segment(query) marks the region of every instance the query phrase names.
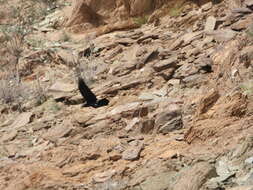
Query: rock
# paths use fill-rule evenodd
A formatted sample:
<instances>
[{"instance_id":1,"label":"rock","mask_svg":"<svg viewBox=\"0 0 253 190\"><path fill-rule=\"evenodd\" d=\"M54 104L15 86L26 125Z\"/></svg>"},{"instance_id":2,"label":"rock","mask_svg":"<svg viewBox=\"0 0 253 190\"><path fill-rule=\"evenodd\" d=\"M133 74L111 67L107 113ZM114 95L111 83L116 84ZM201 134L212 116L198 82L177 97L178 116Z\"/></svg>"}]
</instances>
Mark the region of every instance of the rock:
<instances>
[{"instance_id":1,"label":"rock","mask_svg":"<svg viewBox=\"0 0 253 190\"><path fill-rule=\"evenodd\" d=\"M113 109L110 113L110 115L115 115L127 113L134 111L138 108L140 108L138 107L142 104L139 102L132 102L134 103L130 103L122 105L121 105Z\"/></svg>"},{"instance_id":2,"label":"rock","mask_svg":"<svg viewBox=\"0 0 253 190\"><path fill-rule=\"evenodd\" d=\"M102 173L95 174L92 178L93 182L96 183L101 183L109 180L110 179L117 173L116 170L110 170L106 171Z\"/></svg>"},{"instance_id":3,"label":"rock","mask_svg":"<svg viewBox=\"0 0 253 190\"><path fill-rule=\"evenodd\" d=\"M131 11L131 16L134 16L141 15L151 10L153 5L153 2L150 0L135 0L137 1L133 1L131 4L130 13Z\"/></svg>"},{"instance_id":4,"label":"rock","mask_svg":"<svg viewBox=\"0 0 253 190\"><path fill-rule=\"evenodd\" d=\"M183 127L182 117L180 108L176 105L175 104L173 105L169 105L168 108L161 113L156 117L155 123L155 127L156 127L158 132L161 133L166 134L172 131L180 129Z\"/></svg>"},{"instance_id":5,"label":"rock","mask_svg":"<svg viewBox=\"0 0 253 190\"><path fill-rule=\"evenodd\" d=\"M176 183L173 188L173 190L197 190L201 189L202 185L210 178L216 176L216 173L214 167L207 163L203 162L198 162L200 163L197 163L192 167L186 169L181 172L180 176L181 176L179 180Z\"/></svg>"},{"instance_id":6,"label":"rock","mask_svg":"<svg viewBox=\"0 0 253 190\"><path fill-rule=\"evenodd\" d=\"M253 63L252 61L253 59L252 60L253 54L253 46L249 46L245 47L240 53L240 57L239 58L241 63L242 63L247 67L252 63Z\"/></svg>"},{"instance_id":7,"label":"rock","mask_svg":"<svg viewBox=\"0 0 253 190\"><path fill-rule=\"evenodd\" d=\"M226 180L230 177L236 174L235 173L234 171L231 171L231 168L228 162L228 160L224 159L223 161L222 159L218 161L216 165L216 171L219 176L220 177L218 177L220 181L224 182Z\"/></svg>"},{"instance_id":8,"label":"rock","mask_svg":"<svg viewBox=\"0 0 253 190\"><path fill-rule=\"evenodd\" d=\"M8 134L3 135L2 139L1 137L1 142L5 142L14 140L16 137L18 133L18 131L17 130L13 130L9 132L8 133Z\"/></svg>"},{"instance_id":9,"label":"rock","mask_svg":"<svg viewBox=\"0 0 253 190\"><path fill-rule=\"evenodd\" d=\"M176 67L177 62L178 64L177 56L174 56L170 58L165 60L162 60L157 63L153 65L154 70L157 72L159 72L166 69L173 67L173 68Z\"/></svg>"},{"instance_id":10,"label":"rock","mask_svg":"<svg viewBox=\"0 0 253 190\"><path fill-rule=\"evenodd\" d=\"M227 189L228 190L252 190L252 186L237 186L239 187L235 187Z\"/></svg>"},{"instance_id":11,"label":"rock","mask_svg":"<svg viewBox=\"0 0 253 190\"><path fill-rule=\"evenodd\" d=\"M68 122L64 122L64 124L60 125L54 126L48 130L49 131L44 134L43 133L43 138L54 142L57 142L59 138L65 137L69 136L69 135L73 129L71 126L70 122L66 121ZM67 124L68 123L70 124Z\"/></svg>"},{"instance_id":12,"label":"rock","mask_svg":"<svg viewBox=\"0 0 253 190\"><path fill-rule=\"evenodd\" d=\"M213 16L209 16L206 21L205 27L204 31L211 31L215 29L216 25L216 18Z\"/></svg>"},{"instance_id":13,"label":"rock","mask_svg":"<svg viewBox=\"0 0 253 190\"><path fill-rule=\"evenodd\" d=\"M108 56L107 54L106 59L112 59L119 54L123 52L123 48L120 46L118 46L112 50L109 52L108 51Z\"/></svg>"},{"instance_id":14,"label":"rock","mask_svg":"<svg viewBox=\"0 0 253 190\"><path fill-rule=\"evenodd\" d=\"M62 81L58 81L52 85L48 90L48 94L53 96L54 99L58 99L70 96L72 95L72 93L76 88L74 84L66 84L66 82Z\"/></svg>"},{"instance_id":15,"label":"rock","mask_svg":"<svg viewBox=\"0 0 253 190\"><path fill-rule=\"evenodd\" d=\"M24 127L26 125L31 122L31 117L32 119L33 113L31 112L24 112L26 113L21 113L15 120L11 125L10 128L17 129Z\"/></svg>"},{"instance_id":16,"label":"rock","mask_svg":"<svg viewBox=\"0 0 253 190\"><path fill-rule=\"evenodd\" d=\"M193 41L201 38L203 34L203 32L201 31L196 31L198 32L187 33L182 37L184 42L184 46L188 45L189 44Z\"/></svg>"},{"instance_id":17,"label":"rock","mask_svg":"<svg viewBox=\"0 0 253 190\"><path fill-rule=\"evenodd\" d=\"M150 38L153 39L157 39L160 37L158 35L154 34L147 34L143 36L137 40L137 43L141 43L145 40Z\"/></svg>"},{"instance_id":18,"label":"rock","mask_svg":"<svg viewBox=\"0 0 253 190\"><path fill-rule=\"evenodd\" d=\"M226 42L232 39L236 36L237 33L229 29L220 29L222 30L213 31L209 31L205 33L208 35L209 35L213 36L216 41L219 42Z\"/></svg>"},{"instance_id":19,"label":"rock","mask_svg":"<svg viewBox=\"0 0 253 190\"><path fill-rule=\"evenodd\" d=\"M159 172L159 173L146 179L143 183L140 184L140 189L147 190L160 190L171 189L173 182L174 172Z\"/></svg>"},{"instance_id":20,"label":"rock","mask_svg":"<svg viewBox=\"0 0 253 190\"><path fill-rule=\"evenodd\" d=\"M144 134L148 134L149 133L153 130L155 123L156 122L152 119L146 119L148 120L141 121L140 124L140 132Z\"/></svg>"},{"instance_id":21,"label":"rock","mask_svg":"<svg viewBox=\"0 0 253 190\"><path fill-rule=\"evenodd\" d=\"M83 125L84 124L85 124L92 119L95 115L91 113L92 114L86 114L86 111L84 112L80 110L81 111L77 111L79 112L73 114L73 116L74 120L78 122L78 123Z\"/></svg>"},{"instance_id":22,"label":"rock","mask_svg":"<svg viewBox=\"0 0 253 190\"><path fill-rule=\"evenodd\" d=\"M138 160L141 152L143 149L143 144L140 144L136 146L132 146L126 149L122 154L122 158L125 160L134 161L134 160Z\"/></svg>"},{"instance_id":23,"label":"rock","mask_svg":"<svg viewBox=\"0 0 253 190\"><path fill-rule=\"evenodd\" d=\"M185 41L181 38L176 39L170 46L169 49L170 51L178 49L181 45L182 47L182 45L184 42Z\"/></svg>"},{"instance_id":24,"label":"rock","mask_svg":"<svg viewBox=\"0 0 253 190\"><path fill-rule=\"evenodd\" d=\"M181 79L186 77L189 76L193 75L197 73L198 73L198 69L192 64L188 63L183 64L180 68L179 68L176 70L173 76L173 78L177 79Z\"/></svg>"},{"instance_id":25,"label":"rock","mask_svg":"<svg viewBox=\"0 0 253 190\"><path fill-rule=\"evenodd\" d=\"M232 30L239 31L247 29L248 25L249 27L252 22L252 17L247 17L246 19L238 21L239 22L234 23L231 27Z\"/></svg>"},{"instance_id":26,"label":"rock","mask_svg":"<svg viewBox=\"0 0 253 190\"><path fill-rule=\"evenodd\" d=\"M80 24L89 23L96 25L99 24L100 20L100 19L96 12L92 11L94 10L86 4L85 1L79 0L77 0L74 5L72 12L69 18L67 24L66 22L66 26L72 26Z\"/></svg>"},{"instance_id":27,"label":"rock","mask_svg":"<svg viewBox=\"0 0 253 190\"><path fill-rule=\"evenodd\" d=\"M160 155L159 154L159 158L164 159L169 159L178 157L178 152L175 150L169 150L165 152Z\"/></svg>"},{"instance_id":28,"label":"rock","mask_svg":"<svg viewBox=\"0 0 253 190\"><path fill-rule=\"evenodd\" d=\"M110 154L109 159L113 161L117 161L121 159L122 157L123 156L117 153L115 153L111 155Z\"/></svg>"},{"instance_id":29,"label":"rock","mask_svg":"<svg viewBox=\"0 0 253 190\"><path fill-rule=\"evenodd\" d=\"M175 86L179 86L181 82L181 80L179 79L170 79L167 84L170 85Z\"/></svg>"},{"instance_id":30,"label":"rock","mask_svg":"<svg viewBox=\"0 0 253 190\"><path fill-rule=\"evenodd\" d=\"M253 0L245 0L244 3L247 7L252 7L253 5Z\"/></svg>"},{"instance_id":31,"label":"rock","mask_svg":"<svg viewBox=\"0 0 253 190\"><path fill-rule=\"evenodd\" d=\"M231 10L232 13L237 14L237 13L248 14L252 13L252 10L248 8L244 7L240 7L242 8L235 8Z\"/></svg>"},{"instance_id":32,"label":"rock","mask_svg":"<svg viewBox=\"0 0 253 190\"><path fill-rule=\"evenodd\" d=\"M203 11L207 11L211 9L213 5L212 6L212 2L209 2L201 6L201 8Z\"/></svg>"},{"instance_id":33,"label":"rock","mask_svg":"<svg viewBox=\"0 0 253 190\"><path fill-rule=\"evenodd\" d=\"M146 83L147 79L142 78L138 79L129 81L127 81L125 83L118 85L114 87L110 87L102 91L101 94L116 94L118 91L123 90L127 90L133 88L134 88L139 85Z\"/></svg>"},{"instance_id":34,"label":"rock","mask_svg":"<svg viewBox=\"0 0 253 190\"><path fill-rule=\"evenodd\" d=\"M214 89L211 89L208 93L201 98L199 103L197 107L197 114L199 115L205 113L216 103L220 96L218 91Z\"/></svg>"},{"instance_id":35,"label":"rock","mask_svg":"<svg viewBox=\"0 0 253 190\"><path fill-rule=\"evenodd\" d=\"M140 121L140 119L136 117L132 119L128 124L125 129L127 131L133 130L133 129Z\"/></svg>"},{"instance_id":36,"label":"rock","mask_svg":"<svg viewBox=\"0 0 253 190\"><path fill-rule=\"evenodd\" d=\"M203 84L204 76L203 74L196 74L194 75L187 76L183 79L182 80L182 85L184 85L184 86L189 88L198 87L201 85L202 82Z\"/></svg>"},{"instance_id":37,"label":"rock","mask_svg":"<svg viewBox=\"0 0 253 190\"><path fill-rule=\"evenodd\" d=\"M231 171L234 169L227 158L223 157L215 164L216 170L216 174L217 172L218 177L214 177L209 180L206 184L206 187L209 189L214 189L220 187L218 186L223 186L229 179L235 175L235 171Z\"/></svg>"},{"instance_id":38,"label":"rock","mask_svg":"<svg viewBox=\"0 0 253 190\"><path fill-rule=\"evenodd\" d=\"M245 163L249 164L253 164L253 157L251 157L247 159L246 158Z\"/></svg>"}]
</instances>

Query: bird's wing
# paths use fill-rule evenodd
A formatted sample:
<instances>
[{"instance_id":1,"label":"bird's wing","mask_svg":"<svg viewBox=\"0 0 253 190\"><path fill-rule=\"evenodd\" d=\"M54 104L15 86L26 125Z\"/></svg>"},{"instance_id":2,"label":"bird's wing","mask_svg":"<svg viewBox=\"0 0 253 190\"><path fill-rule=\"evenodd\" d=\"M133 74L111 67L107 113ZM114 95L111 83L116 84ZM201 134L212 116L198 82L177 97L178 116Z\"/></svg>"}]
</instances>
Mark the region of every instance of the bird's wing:
<instances>
[{"instance_id":1,"label":"bird's wing","mask_svg":"<svg viewBox=\"0 0 253 190\"><path fill-rule=\"evenodd\" d=\"M78 87L80 92L84 98L87 102L88 103L93 103L97 101L96 95L91 91L82 78L79 77L78 80Z\"/></svg>"}]
</instances>

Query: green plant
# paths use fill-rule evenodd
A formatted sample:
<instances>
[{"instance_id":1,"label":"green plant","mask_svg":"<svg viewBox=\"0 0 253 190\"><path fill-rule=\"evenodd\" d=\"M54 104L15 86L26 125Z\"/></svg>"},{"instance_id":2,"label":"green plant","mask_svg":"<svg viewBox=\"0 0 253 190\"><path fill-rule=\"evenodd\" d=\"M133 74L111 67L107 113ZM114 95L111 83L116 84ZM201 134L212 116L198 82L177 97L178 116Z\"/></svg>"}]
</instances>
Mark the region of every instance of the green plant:
<instances>
[{"instance_id":1,"label":"green plant","mask_svg":"<svg viewBox=\"0 0 253 190\"><path fill-rule=\"evenodd\" d=\"M8 73L4 78L0 80L0 101L5 104L9 104L10 105L14 103L18 105L19 105L20 108L22 103L23 102L29 98L30 91L28 87L22 83L21 84L18 80L18 78L15 73Z\"/></svg>"},{"instance_id":2,"label":"green plant","mask_svg":"<svg viewBox=\"0 0 253 190\"><path fill-rule=\"evenodd\" d=\"M240 85L241 90L242 88L243 93L249 96L253 96L253 80L248 80L250 81L245 82Z\"/></svg>"},{"instance_id":3,"label":"green plant","mask_svg":"<svg viewBox=\"0 0 253 190\"><path fill-rule=\"evenodd\" d=\"M148 19L148 16L139 16L141 17L137 17L133 18L135 24L139 25L140 26L141 26L147 23Z\"/></svg>"},{"instance_id":4,"label":"green plant","mask_svg":"<svg viewBox=\"0 0 253 190\"><path fill-rule=\"evenodd\" d=\"M169 10L169 15L173 17L179 16L181 14L183 7L181 4L176 4L171 8Z\"/></svg>"},{"instance_id":5,"label":"green plant","mask_svg":"<svg viewBox=\"0 0 253 190\"><path fill-rule=\"evenodd\" d=\"M247 30L246 33L247 35L253 39L253 24L250 24L250 25Z\"/></svg>"},{"instance_id":6,"label":"green plant","mask_svg":"<svg viewBox=\"0 0 253 190\"><path fill-rule=\"evenodd\" d=\"M35 87L33 91L33 95L36 102L36 106L38 106L42 104L47 101L47 97L45 88L41 85L39 78L37 76L37 79Z\"/></svg>"},{"instance_id":7,"label":"green plant","mask_svg":"<svg viewBox=\"0 0 253 190\"><path fill-rule=\"evenodd\" d=\"M99 58L95 56L96 50L96 49L91 43L90 50L91 52L89 56L87 57L81 57L74 55L72 55L72 57L70 61L68 62L68 66L75 69L74 70L75 78L82 77L88 85L90 85L94 83L98 78L98 74L106 72L107 68L107 65Z\"/></svg>"},{"instance_id":8,"label":"green plant","mask_svg":"<svg viewBox=\"0 0 253 190\"><path fill-rule=\"evenodd\" d=\"M70 39L69 33L68 35L65 31L63 31L60 38L60 41L65 42L69 41Z\"/></svg>"}]
</instances>

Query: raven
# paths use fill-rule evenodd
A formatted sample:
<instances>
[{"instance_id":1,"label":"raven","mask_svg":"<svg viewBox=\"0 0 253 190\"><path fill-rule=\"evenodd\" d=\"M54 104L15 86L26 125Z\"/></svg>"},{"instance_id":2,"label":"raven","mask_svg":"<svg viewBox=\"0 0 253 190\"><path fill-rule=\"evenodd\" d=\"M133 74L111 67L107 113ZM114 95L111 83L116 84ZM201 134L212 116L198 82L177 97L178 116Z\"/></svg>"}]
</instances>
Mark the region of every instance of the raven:
<instances>
[{"instance_id":1,"label":"raven","mask_svg":"<svg viewBox=\"0 0 253 190\"><path fill-rule=\"evenodd\" d=\"M91 107L96 108L103 106L105 106L109 104L109 100L105 98L100 100L98 100L96 96L89 88L84 81L83 78L79 77L78 78L78 88L81 94L86 101L86 104L83 105L83 107L93 106Z\"/></svg>"}]
</instances>

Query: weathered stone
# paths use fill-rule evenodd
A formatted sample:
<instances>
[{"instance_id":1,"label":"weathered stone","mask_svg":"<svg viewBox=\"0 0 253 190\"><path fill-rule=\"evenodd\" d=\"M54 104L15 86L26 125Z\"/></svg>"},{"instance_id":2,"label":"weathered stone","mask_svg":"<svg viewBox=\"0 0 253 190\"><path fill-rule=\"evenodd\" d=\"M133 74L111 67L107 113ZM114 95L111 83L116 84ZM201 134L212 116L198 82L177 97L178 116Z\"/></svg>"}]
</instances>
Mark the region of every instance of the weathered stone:
<instances>
[{"instance_id":1,"label":"weathered stone","mask_svg":"<svg viewBox=\"0 0 253 190\"><path fill-rule=\"evenodd\" d=\"M198 73L198 69L192 64L188 63L186 63L176 70L173 76L173 78L180 79L184 78L191 75Z\"/></svg>"},{"instance_id":2,"label":"weathered stone","mask_svg":"<svg viewBox=\"0 0 253 190\"><path fill-rule=\"evenodd\" d=\"M211 9L213 5L212 6L212 2L209 2L207 3L203 5L202 5L201 9L204 11L207 11Z\"/></svg>"},{"instance_id":3,"label":"weathered stone","mask_svg":"<svg viewBox=\"0 0 253 190\"><path fill-rule=\"evenodd\" d=\"M173 190L197 190L201 189L202 185L210 178L216 176L215 168L209 164L204 162L199 162L192 167L184 170L181 174L181 178L177 181L173 188Z\"/></svg>"},{"instance_id":4,"label":"weathered stone","mask_svg":"<svg viewBox=\"0 0 253 190\"><path fill-rule=\"evenodd\" d=\"M182 84L186 87L190 88L197 87L201 85L202 82L203 84L204 78L203 74L193 74L195 75L186 76L186 77L182 79Z\"/></svg>"},{"instance_id":5,"label":"weathered stone","mask_svg":"<svg viewBox=\"0 0 253 190\"><path fill-rule=\"evenodd\" d=\"M198 32L187 33L182 37L184 41L184 46L188 45L189 44L193 41L201 38L203 34L203 32L201 31L196 31Z\"/></svg>"},{"instance_id":6,"label":"weathered stone","mask_svg":"<svg viewBox=\"0 0 253 190\"><path fill-rule=\"evenodd\" d=\"M111 155L110 154L109 159L113 161L117 161L121 159L122 157L122 155L120 154L115 153Z\"/></svg>"},{"instance_id":7,"label":"weathered stone","mask_svg":"<svg viewBox=\"0 0 253 190\"><path fill-rule=\"evenodd\" d=\"M179 86L181 82L181 80L177 79L172 79L170 80L169 80L167 84L170 85L175 86Z\"/></svg>"},{"instance_id":8,"label":"weathered stone","mask_svg":"<svg viewBox=\"0 0 253 190\"><path fill-rule=\"evenodd\" d=\"M59 125L55 126L48 130L48 132L43 135L43 138L54 142L57 142L58 139L63 137L67 137L71 132L74 129L70 126L72 125L67 125L66 123L62 125Z\"/></svg>"},{"instance_id":9,"label":"weathered stone","mask_svg":"<svg viewBox=\"0 0 253 190\"><path fill-rule=\"evenodd\" d=\"M246 6L251 7L253 6L253 0L245 0L244 3Z\"/></svg>"},{"instance_id":10,"label":"weathered stone","mask_svg":"<svg viewBox=\"0 0 253 190\"><path fill-rule=\"evenodd\" d=\"M166 79L166 81L171 79L173 77L174 71L177 69L175 68L170 68L168 69L163 71L158 74L158 75L162 76L165 81Z\"/></svg>"},{"instance_id":11,"label":"weathered stone","mask_svg":"<svg viewBox=\"0 0 253 190\"><path fill-rule=\"evenodd\" d=\"M209 16L206 21L205 28L204 30L207 31L211 31L215 29L216 23L216 18L213 16Z\"/></svg>"},{"instance_id":12,"label":"weathered stone","mask_svg":"<svg viewBox=\"0 0 253 190\"><path fill-rule=\"evenodd\" d=\"M187 57L194 56L195 56L201 53L201 50L198 48L194 48L190 49L190 50L186 52Z\"/></svg>"},{"instance_id":13,"label":"weathered stone","mask_svg":"<svg viewBox=\"0 0 253 190\"><path fill-rule=\"evenodd\" d=\"M131 88L133 88L141 84L145 83L147 79L135 79L137 80L127 82L121 85L115 86L117 87L112 87L104 90L100 93L104 94L114 94L118 92L120 90L127 90Z\"/></svg>"},{"instance_id":14,"label":"weathered stone","mask_svg":"<svg viewBox=\"0 0 253 190\"><path fill-rule=\"evenodd\" d=\"M125 160L134 161L134 160L138 160L141 152L143 148L143 144L139 144L141 145L133 146L132 146L126 149L122 154L122 158Z\"/></svg>"},{"instance_id":15,"label":"weathered stone","mask_svg":"<svg viewBox=\"0 0 253 190\"><path fill-rule=\"evenodd\" d=\"M199 115L205 113L216 103L220 96L218 91L214 89L210 89L208 93L201 98L199 103L197 107L197 114Z\"/></svg>"},{"instance_id":16,"label":"weathered stone","mask_svg":"<svg viewBox=\"0 0 253 190\"><path fill-rule=\"evenodd\" d=\"M11 140L15 139L16 135L17 137L18 131L17 130L13 130L9 132L7 133L9 134L4 134L2 138L0 140L2 142L13 141Z\"/></svg>"},{"instance_id":17,"label":"weathered stone","mask_svg":"<svg viewBox=\"0 0 253 190\"><path fill-rule=\"evenodd\" d=\"M176 105L170 105L169 107L160 114L157 117L155 121L155 126L158 130L159 134L160 133L166 134L174 130L182 129L183 125L182 119L181 112L180 108Z\"/></svg>"},{"instance_id":18,"label":"weathered stone","mask_svg":"<svg viewBox=\"0 0 253 190\"><path fill-rule=\"evenodd\" d=\"M141 121L140 126L140 132L144 134L148 134L149 133L153 130L155 123L156 122L152 119L146 119L148 120Z\"/></svg>"},{"instance_id":19,"label":"weathered stone","mask_svg":"<svg viewBox=\"0 0 253 190\"><path fill-rule=\"evenodd\" d=\"M252 186L251 185L249 186L240 186L227 189L228 190L252 190Z\"/></svg>"},{"instance_id":20,"label":"weathered stone","mask_svg":"<svg viewBox=\"0 0 253 190\"><path fill-rule=\"evenodd\" d=\"M51 86L48 90L48 94L53 96L54 99L58 99L70 96L72 95L72 93L76 88L74 84L66 84L65 82L59 81L57 82Z\"/></svg>"},{"instance_id":21,"label":"weathered stone","mask_svg":"<svg viewBox=\"0 0 253 190\"><path fill-rule=\"evenodd\" d=\"M33 114L32 112L24 112L26 113L22 113L15 119L16 120L12 123L11 128L18 129L26 125L30 122L31 122L31 118Z\"/></svg>"},{"instance_id":22,"label":"weathered stone","mask_svg":"<svg viewBox=\"0 0 253 190\"><path fill-rule=\"evenodd\" d=\"M154 34L147 34L141 37L141 38L137 40L137 43L141 43L145 40L150 38L153 39L157 39L160 37L158 35Z\"/></svg>"},{"instance_id":23,"label":"weathered stone","mask_svg":"<svg viewBox=\"0 0 253 190\"><path fill-rule=\"evenodd\" d=\"M245 163L249 164L253 164L253 157L250 157L246 159L245 162Z\"/></svg>"},{"instance_id":24,"label":"weathered stone","mask_svg":"<svg viewBox=\"0 0 253 190\"><path fill-rule=\"evenodd\" d=\"M128 124L125 129L127 131L133 130L134 127L139 123L140 119L136 117L132 119Z\"/></svg>"},{"instance_id":25,"label":"weathered stone","mask_svg":"<svg viewBox=\"0 0 253 190\"><path fill-rule=\"evenodd\" d=\"M97 14L83 1L76 1L72 12L70 17L67 23L66 22L66 26L73 26L79 24L87 23L98 24L99 22L99 18Z\"/></svg>"},{"instance_id":26,"label":"weathered stone","mask_svg":"<svg viewBox=\"0 0 253 190\"><path fill-rule=\"evenodd\" d=\"M250 25L252 22L252 17L247 17L246 19L238 21L239 22L234 23L231 27L232 30L238 31L245 30L249 25L250 27Z\"/></svg>"},{"instance_id":27,"label":"weathered stone","mask_svg":"<svg viewBox=\"0 0 253 190\"><path fill-rule=\"evenodd\" d=\"M180 38L176 40L170 45L169 50L175 50L181 46L183 46L181 45L185 42L184 41L180 36Z\"/></svg>"},{"instance_id":28,"label":"weathered stone","mask_svg":"<svg viewBox=\"0 0 253 190\"><path fill-rule=\"evenodd\" d=\"M175 150L169 150L165 152L160 155L159 154L159 158L163 159L167 159L176 158L178 156L178 152Z\"/></svg>"},{"instance_id":29,"label":"weathered stone","mask_svg":"<svg viewBox=\"0 0 253 190\"><path fill-rule=\"evenodd\" d=\"M242 8L235 8L231 10L231 12L236 14L237 13L248 14L252 13L252 10L248 8L244 7L240 7Z\"/></svg>"},{"instance_id":30,"label":"weathered stone","mask_svg":"<svg viewBox=\"0 0 253 190\"><path fill-rule=\"evenodd\" d=\"M236 36L237 33L229 29L222 29L224 30L211 31L213 32L209 31L205 33L208 35L209 35L213 36L216 41L220 42L224 42L228 41L232 39Z\"/></svg>"},{"instance_id":31,"label":"weathered stone","mask_svg":"<svg viewBox=\"0 0 253 190\"><path fill-rule=\"evenodd\" d=\"M99 173L94 175L93 178L92 178L95 183L99 183L104 182L110 179L116 174L116 170L111 170L101 173Z\"/></svg>"},{"instance_id":32,"label":"weathered stone","mask_svg":"<svg viewBox=\"0 0 253 190\"><path fill-rule=\"evenodd\" d=\"M177 61L178 63L177 58L177 56L174 56L170 58L165 60L162 60L157 63L153 65L154 70L158 72L159 72L166 69L173 67L176 67Z\"/></svg>"},{"instance_id":33,"label":"weathered stone","mask_svg":"<svg viewBox=\"0 0 253 190\"><path fill-rule=\"evenodd\" d=\"M147 190L160 190L171 189L173 182L172 184L174 173L175 172L160 173L159 171L159 173L146 179L143 183L140 184L140 189Z\"/></svg>"}]
</instances>

